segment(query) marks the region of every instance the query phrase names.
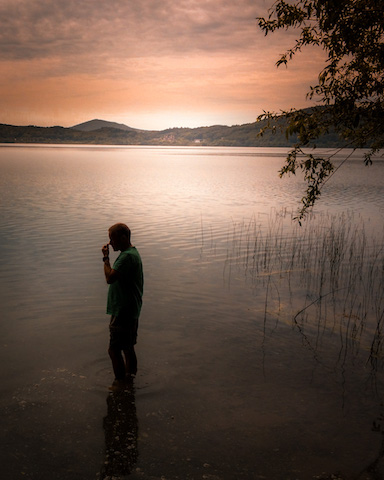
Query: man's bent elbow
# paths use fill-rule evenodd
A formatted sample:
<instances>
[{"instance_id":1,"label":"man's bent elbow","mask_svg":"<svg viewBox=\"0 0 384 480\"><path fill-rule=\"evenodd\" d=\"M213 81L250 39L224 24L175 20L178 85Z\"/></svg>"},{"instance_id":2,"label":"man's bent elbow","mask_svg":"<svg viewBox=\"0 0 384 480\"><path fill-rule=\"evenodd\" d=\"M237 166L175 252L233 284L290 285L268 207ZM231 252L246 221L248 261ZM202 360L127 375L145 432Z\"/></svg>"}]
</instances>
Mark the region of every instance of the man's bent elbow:
<instances>
[{"instance_id":1,"label":"man's bent elbow","mask_svg":"<svg viewBox=\"0 0 384 480\"><path fill-rule=\"evenodd\" d=\"M119 277L118 273L114 270L112 269L110 273L106 273L105 277L106 279L107 284L111 284L117 281Z\"/></svg>"}]
</instances>

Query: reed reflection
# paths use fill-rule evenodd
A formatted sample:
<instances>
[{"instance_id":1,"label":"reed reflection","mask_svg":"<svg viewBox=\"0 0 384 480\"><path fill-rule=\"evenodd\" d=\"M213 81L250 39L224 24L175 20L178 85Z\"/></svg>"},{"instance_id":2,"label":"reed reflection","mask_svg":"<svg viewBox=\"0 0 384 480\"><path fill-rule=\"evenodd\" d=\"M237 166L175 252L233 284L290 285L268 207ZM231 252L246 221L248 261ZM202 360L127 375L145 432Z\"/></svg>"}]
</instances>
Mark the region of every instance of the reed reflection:
<instances>
[{"instance_id":1,"label":"reed reflection","mask_svg":"<svg viewBox=\"0 0 384 480\"><path fill-rule=\"evenodd\" d=\"M104 420L105 441L106 445L105 460L102 470L101 479L113 478L120 475L129 475L136 464L138 457L138 421L136 411L134 386L133 385L125 390L110 392L107 398L108 413Z\"/></svg>"},{"instance_id":2,"label":"reed reflection","mask_svg":"<svg viewBox=\"0 0 384 480\"><path fill-rule=\"evenodd\" d=\"M384 313L384 259L383 232L376 226L369 225L369 231L361 218L357 218L352 214L333 216L327 214L310 217L300 226L292 222L290 213L284 210L272 212L267 228L253 220L247 223L234 224L228 247L227 259L224 268L224 276L230 285L233 268L244 269L246 280L259 294L262 288L265 292L264 326L276 327L276 323L281 321L292 325L302 338L302 342L313 352L314 359L334 371L337 366L343 372L359 358L363 365L371 365L370 374L377 388L377 375L384 367L384 335L383 331ZM336 357L330 357L331 346L336 349Z\"/></svg>"},{"instance_id":3,"label":"reed reflection","mask_svg":"<svg viewBox=\"0 0 384 480\"><path fill-rule=\"evenodd\" d=\"M378 451L373 460L356 476L356 480L363 480L368 479L379 480L383 478L383 471L384 449L384 430L383 426L384 418L383 411L373 422L372 427L372 431L375 432L381 436L381 440ZM383 405L380 406L383 408Z\"/></svg>"}]
</instances>

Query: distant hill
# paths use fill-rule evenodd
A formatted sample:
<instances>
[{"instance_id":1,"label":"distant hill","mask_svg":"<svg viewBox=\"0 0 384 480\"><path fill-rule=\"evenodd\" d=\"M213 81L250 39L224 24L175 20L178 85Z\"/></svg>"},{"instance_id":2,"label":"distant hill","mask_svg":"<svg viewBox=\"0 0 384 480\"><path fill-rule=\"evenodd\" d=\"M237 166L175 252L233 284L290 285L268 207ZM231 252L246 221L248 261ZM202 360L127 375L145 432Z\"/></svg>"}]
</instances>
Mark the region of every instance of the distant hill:
<instances>
[{"instance_id":1,"label":"distant hill","mask_svg":"<svg viewBox=\"0 0 384 480\"><path fill-rule=\"evenodd\" d=\"M288 147L294 144L296 140L295 136L287 139L284 133L286 122L285 118L281 118L278 122L282 128L274 132L270 131L265 132L263 136L259 136L260 129L266 124L262 121L241 125L228 126L216 125L207 127L191 128L174 128L158 131L139 130L121 124L99 120L93 120L68 128L60 127L16 126L0 124L0 143L68 144L122 145L155 145L178 146L222 146L245 147ZM329 134L319 139L315 144L319 147L338 147L343 145L336 134Z\"/></svg>"},{"instance_id":2,"label":"distant hill","mask_svg":"<svg viewBox=\"0 0 384 480\"><path fill-rule=\"evenodd\" d=\"M81 131L86 131L86 132L98 130L102 128L113 128L125 131L139 131L126 125L97 119L94 119L71 127L73 129Z\"/></svg>"}]
</instances>

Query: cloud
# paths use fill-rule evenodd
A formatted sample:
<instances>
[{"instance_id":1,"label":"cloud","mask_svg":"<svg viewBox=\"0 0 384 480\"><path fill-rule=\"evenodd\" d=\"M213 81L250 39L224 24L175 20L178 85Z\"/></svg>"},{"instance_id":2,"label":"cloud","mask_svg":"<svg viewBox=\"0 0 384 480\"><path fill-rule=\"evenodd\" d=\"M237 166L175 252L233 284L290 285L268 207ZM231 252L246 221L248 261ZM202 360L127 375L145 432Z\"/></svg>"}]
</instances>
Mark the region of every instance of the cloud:
<instances>
[{"instance_id":1,"label":"cloud","mask_svg":"<svg viewBox=\"0 0 384 480\"><path fill-rule=\"evenodd\" d=\"M287 71L275 69L275 61L293 42L293 33L279 32L266 38L258 28L256 17L265 15L272 1L258 0L112 0L105 2L98 0L0 0L0 98L3 116L6 110L14 118L26 117L35 111L35 116L44 114L48 120L49 109L61 118L54 122L72 124L73 114L80 115L80 107L86 116L99 107L99 117L105 112L121 117L126 112L136 112L144 117L159 111L182 111L197 115L198 109L205 114L228 111L227 119L220 123L239 123L238 119L249 118L250 122L264 109L275 108L278 102L284 108L305 97L304 81L315 81L321 54L303 55L304 62L293 62Z\"/></svg>"},{"instance_id":2,"label":"cloud","mask_svg":"<svg viewBox=\"0 0 384 480\"><path fill-rule=\"evenodd\" d=\"M3 58L12 59L26 59L55 56L70 56L87 53L91 56L142 57L155 55L185 54L198 51L221 52L247 48L256 32L256 23L255 18L257 11L254 1L242 0L235 2L211 0L202 1L182 0L177 1L171 0L132 0L112 0L105 2L90 0L57 2L53 0L3 0L0 5L0 51Z\"/></svg>"},{"instance_id":3,"label":"cloud","mask_svg":"<svg viewBox=\"0 0 384 480\"><path fill-rule=\"evenodd\" d=\"M152 58L167 60L172 57L178 59L198 55L212 55L243 58L247 54L259 63L261 58L275 53L274 46L282 44L282 36L276 35L273 42L266 41L257 27L256 16L266 12L265 1L245 0L230 1L226 0L165 0L111 0L107 3L99 0L68 0L61 2L54 0L3 0L0 4L0 59L17 61L50 60L50 69L44 68L41 75L58 76L69 73L115 75L134 71L136 64ZM285 48L279 47L280 54Z\"/></svg>"}]
</instances>

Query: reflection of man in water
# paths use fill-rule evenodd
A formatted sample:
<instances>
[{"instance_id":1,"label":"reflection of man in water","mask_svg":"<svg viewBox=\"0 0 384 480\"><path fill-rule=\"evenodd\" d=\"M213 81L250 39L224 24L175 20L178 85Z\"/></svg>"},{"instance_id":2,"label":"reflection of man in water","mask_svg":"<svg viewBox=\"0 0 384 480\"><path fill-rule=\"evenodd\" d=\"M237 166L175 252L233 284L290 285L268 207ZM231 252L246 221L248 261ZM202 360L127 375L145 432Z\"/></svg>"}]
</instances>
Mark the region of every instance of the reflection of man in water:
<instances>
[{"instance_id":1,"label":"reflection of man in water","mask_svg":"<svg viewBox=\"0 0 384 480\"><path fill-rule=\"evenodd\" d=\"M110 393L107 399L108 413L104 419L104 423L106 447L106 456L102 472L102 479L111 478L122 475L129 475L137 462L138 452L137 446L138 428L138 422L136 413L134 387L129 390Z\"/></svg>"},{"instance_id":2,"label":"reflection of man in water","mask_svg":"<svg viewBox=\"0 0 384 480\"><path fill-rule=\"evenodd\" d=\"M131 243L131 233L127 225L120 223L110 226L109 233L110 243L102 246L105 279L109 285L107 308L107 314L111 314L110 327L110 342L108 352L111 358L115 379L111 388L116 389L124 388L127 380L130 381L137 372L137 360L134 347L137 337L138 322L142 304L143 286L143 273L142 264L139 252ZM113 250L121 252L111 268L109 258L109 244L112 246Z\"/></svg>"}]
</instances>

